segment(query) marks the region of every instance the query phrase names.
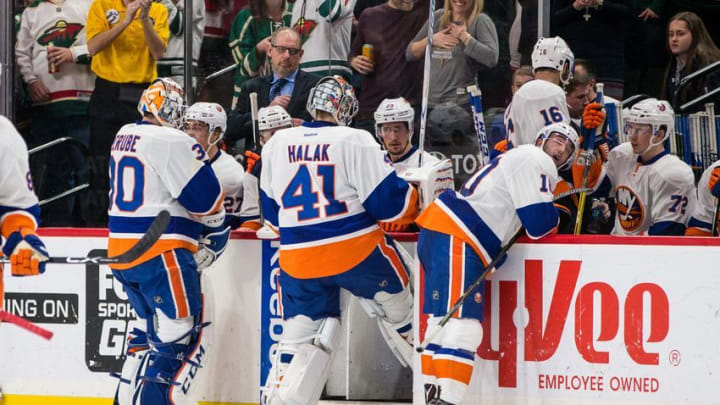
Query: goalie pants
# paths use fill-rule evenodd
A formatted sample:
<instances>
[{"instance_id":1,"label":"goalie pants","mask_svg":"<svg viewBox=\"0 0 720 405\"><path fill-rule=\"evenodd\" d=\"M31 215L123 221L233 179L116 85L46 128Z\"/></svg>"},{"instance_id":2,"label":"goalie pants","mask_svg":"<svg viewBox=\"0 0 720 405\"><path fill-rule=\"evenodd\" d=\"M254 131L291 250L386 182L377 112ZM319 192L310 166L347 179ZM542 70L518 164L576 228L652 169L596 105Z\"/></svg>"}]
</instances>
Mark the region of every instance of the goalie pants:
<instances>
[{"instance_id":1,"label":"goalie pants","mask_svg":"<svg viewBox=\"0 0 720 405\"><path fill-rule=\"evenodd\" d=\"M289 319L298 315L304 315L314 320L330 317L340 317L340 311L339 292L342 287L353 294L364 298L373 299L376 293L382 291L392 294L401 292L408 284L409 279L406 267L390 238L386 235L368 257L356 266L342 273L332 276L307 279L297 279L281 270L278 283L281 295L281 313L284 319Z\"/></svg>"},{"instance_id":2,"label":"goalie pants","mask_svg":"<svg viewBox=\"0 0 720 405\"><path fill-rule=\"evenodd\" d=\"M470 294L439 334L427 347L420 358L427 399L435 397L452 404L457 404L461 401L470 381L473 370L474 356L482 338L482 328L481 323L484 313L484 302L482 294L486 285L484 281L474 292ZM468 287L472 285L483 272L484 266L474 249L459 238L442 233L421 229L418 241L418 256L424 276L423 312L430 315L426 335L437 328L440 318L445 315Z\"/></svg>"}]
</instances>

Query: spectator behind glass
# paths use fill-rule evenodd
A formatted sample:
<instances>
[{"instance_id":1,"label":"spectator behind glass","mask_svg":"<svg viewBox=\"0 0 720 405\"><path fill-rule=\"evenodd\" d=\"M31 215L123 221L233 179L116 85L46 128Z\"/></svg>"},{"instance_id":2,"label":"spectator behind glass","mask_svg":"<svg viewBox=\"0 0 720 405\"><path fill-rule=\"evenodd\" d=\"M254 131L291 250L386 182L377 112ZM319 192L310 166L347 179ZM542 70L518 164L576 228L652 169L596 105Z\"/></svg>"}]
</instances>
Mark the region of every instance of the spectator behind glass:
<instances>
[{"instance_id":1,"label":"spectator behind glass","mask_svg":"<svg viewBox=\"0 0 720 405\"><path fill-rule=\"evenodd\" d=\"M274 32L271 38L271 46L268 52L272 68L272 74L247 80L242 84L237 105L228 118L228 126L225 138L228 144L233 148L237 143L238 149L253 150L254 144L249 95L253 92L257 93L258 108L276 105L283 107L290 115L295 126L303 122L313 120L306 108L306 102L311 89L320 78L299 69L300 60L303 54L301 47L300 35L292 29L285 27Z\"/></svg>"},{"instance_id":2,"label":"spectator behind glass","mask_svg":"<svg viewBox=\"0 0 720 405\"><path fill-rule=\"evenodd\" d=\"M266 57L271 46L271 35L280 28L290 26L292 5L285 0L250 0L249 6L239 12L233 23L230 35L230 46L233 58L238 67L235 73L235 84L233 94L232 108L235 108L240 92L241 85L250 78L269 74L271 70L269 61Z\"/></svg>"},{"instance_id":3,"label":"spectator behind glass","mask_svg":"<svg viewBox=\"0 0 720 405\"><path fill-rule=\"evenodd\" d=\"M184 88L184 35L185 19L187 14L184 9L185 0L158 0L168 9L168 22L170 33L166 51L157 64L158 76L170 78ZM192 35L193 73L197 73L198 64L201 48L203 36L205 20L205 5L199 0L193 0L192 20L193 30ZM188 93L193 86L188 86Z\"/></svg>"},{"instance_id":4,"label":"spectator behind glass","mask_svg":"<svg viewBox=\"0 0 720 405\"><path fill-rule=\"evenodd\" d=\"M494 24L488 16L482 13L483 0L445 0L444 9L435 12L435 32L433 36L433 53L431 61L430 90L429 103L434 104L448 102L459 105L466 105L469 112L469 98L466 93L466 87L475 83L477 73L483 66L489 68L497 65L498 55L498 40ZM427 22L407 47L406 58L410 61L418 60L424 56L427 42Z\"/></svg>"},{"instance_id":5,"label":"spectator behind glass","mask_svg":"<svg viewBox=\"0 0 720 405\"><path fill-rule=\"evenodd\" d=\"M708 33L703 22L697 14L690 12L682 12L673 16L669 21L667 30L668 40L668 47L672 55L671 60L666 69L664 84L664 97L672 102L675 91L683 77L704 67L720 60L720 51L717 47ZM673 107L676 109L681 105L715 88L720 84L719 76L716 72L705 79L697 80L687 86L679 95L677 102ZM693 112L704 108L702 103L689 112ZM717 110L717 99L715 99L716 106Z\"/></svg>"},{"instance_id":6,"label":"spectator behind glass","mask_svg":"<svg viewBox=\"0 0 720 405\"><path fill-rule=\"evenodd\" d=\"M135 122L139 117L137 107L142 92L157 75L156 62L164 55L169 37L168 14L166 7L150 0L94 0L89 11L86 28L89 52L92 56L91 68L97 76L95 88L89 103L88 112L90 123L91 185L88 212L90 226L107 226L108 193L109 189L107 171L110 148L115 135L123 125Z\"/></svg>"},{"instance_id":7,"label":"spectator behind glass","mask_svg":"<svg viewBox=\"0 0 720 405\"><path fill-rule=\"evenodd\" d=\"M605 93L610 96L619 99L623 98L623 92L625 69L625 33L629 24L634 16L630 7L622 0L553 0L552 5L552 12L551 25L553 35L558 35L565 39L576 57L590 60L597 68L597 76L599 81L605 84Z\"/></svg>"},{"instance_id":8,"label":"spectator behind glass","mask_svg":"<svg viewBox=\"0 0 720 405\"><path fill-rule=\"evenodd\" d=\"M90 58L87 49L85 27L88 13L92 0L55 0L46 2L34 2L23 11L15 51L18 68L32 98L31 121L32 140L34 144L44 144L61 137L71 137L88 146L90 127L87 118L88 101L93 90L94 76L89 67ZM33 167L35 188L41 200L61 193L85 181L85 164L82 148L66 143L48 150L32 161L40 165ZM72 195L43 208L41 220L44 226L83 226L82 208L78 207L75 219L73 215L76 199ZM56 73L49 73L49 66L54 67Z\"/></svg>"},{"instance_id":9,"label":"spectator behind glass","mask_svg":"<svg viewBox=\"0 0 720 405\"><path fill-rule=\"evenodd\" d=\"M348 56L350 52L353 11L357 0L297 0L293 6L291 25L301 36L301 43L304 53L300 63L300 68L305 71L320 76L342 75L348 81L352 73L348 63Z\"/></svg>"},{"instance_id":10,"label":"spectator behind glass","mask_svg":"<svg viewBox=\"0 0 720 405\"><path fill-rule=\"evenodd\" d=\"M361 75L361 91L359 95L359 112L355 119L355 127L374 133L375 125L373 114L383 99L401 97L407 100L416 111L421 99L422 83L422 63L418 61L408 62L405 57L406 47L427 19L429 1L425 0L418 0L416 5L412 0L389 0L384 4L366 9L360 17L357 33L353 42L350 63L351 67ZM361 54L364 43L372 46L372 60Z\"/></svg>"},{"instance_id":11,"label":"spectator behind glass","mask_svg":"<svg viewBox=\"0 0 720 405\"><path fill-rule=\"evenodd\" d=\"M637 94L646 94L654 98L660 98L662 91L664 70L668 62L668 55L665 44L665 18L666 0L633 0L629 2L633 8L634 17L629 26L625 39L626 51L624 98L628 98Z\"/></svg>"}]
</instances>

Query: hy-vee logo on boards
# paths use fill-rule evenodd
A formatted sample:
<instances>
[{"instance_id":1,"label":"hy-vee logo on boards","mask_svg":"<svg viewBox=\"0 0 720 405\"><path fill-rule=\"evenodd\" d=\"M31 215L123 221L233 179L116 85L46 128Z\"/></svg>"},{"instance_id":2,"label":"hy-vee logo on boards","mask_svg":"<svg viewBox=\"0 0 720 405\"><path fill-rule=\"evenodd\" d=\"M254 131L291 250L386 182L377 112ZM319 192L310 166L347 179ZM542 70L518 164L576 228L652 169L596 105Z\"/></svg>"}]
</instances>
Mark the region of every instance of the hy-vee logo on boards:
<instances>
[{"instance_id":1,"label":"hy-vee logo on boards","mask_svg":"<svg viewBox=\"0 0 720 405\"><path fill-rule=\"evenodd\" d=\"M628 355L636 364L652 366L659 364L659 354L646 350L645 343L658 343L664 341L669 331L669 300L663 288L653 283L640 283L631 287L622 301L613 287L605 282L591 282L578 287L577 283L582 261L565 260L560 262L557 278L549 305L547 320L543 324L543 260L525 260L525 283L524 300L529 319L524 332L524 361L543 362L553 357L559 345L566 321L570 315L570 304L575 298L574 319L574 331L575 343L579 356L589 363L609 364L611 357L620 355L606 351L596 350L594 336L598 335L596 342L606 342L622 337ZM492 306L490 282L486 284L484 331L482 342L478 350L479 357L485 360L498 360L498 383L499 387L517 387L518 357L517 341L518 337L517 327L513 320L513 314L518 307L518 282L500 280L499 285L499 331L492 332ZM593 297L599 294L601 319L596 323ZM490 346L493 334L500 336L497 351ZM649 334L644 333L643 324L649 313ZM624 335L618 338L619 322L623 322ZM650 302L649 309L642 301L647 296ZM597 333L592 329L597 324L601 330Z\"/></svg>"}]
</instances>

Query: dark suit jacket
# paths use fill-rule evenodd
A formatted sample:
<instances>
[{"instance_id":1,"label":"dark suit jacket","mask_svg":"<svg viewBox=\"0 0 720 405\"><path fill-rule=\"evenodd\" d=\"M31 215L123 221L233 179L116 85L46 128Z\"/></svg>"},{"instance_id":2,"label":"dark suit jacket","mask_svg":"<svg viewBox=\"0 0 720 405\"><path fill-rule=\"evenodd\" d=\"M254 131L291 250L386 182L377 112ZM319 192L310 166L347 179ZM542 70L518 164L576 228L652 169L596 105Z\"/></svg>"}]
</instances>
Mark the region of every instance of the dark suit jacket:
<instances>
[{"instance_id":1,"label":"dark suit jacket","mask_svg":"<svg viewBox=\"0 0 720 405\"><path fill-rule=\"evenodd\" d=\"M268 98L272 79L272 75L258 77L245 81L242 85L236 108L229 114L225 139L232 144L245 138L245 149L250 150L255 146L252 134L252 126L250 102L249 94L253 92L257 92L258 108L269 106ZM296 76L294 87L287 110L291 117L311 121L312 117L306 110L306 104L310 91L321 77L299 70Z\"/></svg>"}]
</instances>

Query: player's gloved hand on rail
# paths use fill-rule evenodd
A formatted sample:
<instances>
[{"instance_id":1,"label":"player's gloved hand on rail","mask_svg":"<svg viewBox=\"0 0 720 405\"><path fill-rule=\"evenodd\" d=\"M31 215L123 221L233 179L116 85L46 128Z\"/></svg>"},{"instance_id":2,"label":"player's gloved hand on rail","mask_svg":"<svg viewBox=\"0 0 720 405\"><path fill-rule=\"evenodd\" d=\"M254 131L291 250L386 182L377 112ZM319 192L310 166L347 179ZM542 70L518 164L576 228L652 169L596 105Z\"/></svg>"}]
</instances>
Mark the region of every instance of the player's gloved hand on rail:
<instances>
[{"instance_id":1,"label":"player's gloved hand on rail","mask_svg":"<svg viewBox=\"0 0 720 405\"><path fill-rule=\"evenodd\" d=\"M22 228L11 233L6 240L2 250L5 255L10 257L11 261L11 272L13 276L24 276L37 275L45 272L45 265L49 258L49 255L45 246L35 232L27 228Z\"/></svg>"},{"instance_id":2,"label":"player's gloved hand on rail","mask_svg":"<svg viewBox=\"0 0 720 405\"><path fill-rule=\"evenodd\" d=\"M708 184L708 187L712 195L716 197L716 198L720 198L720 167L717 167L711 172L710 177Z\"/></svg>"}]
</instances>

